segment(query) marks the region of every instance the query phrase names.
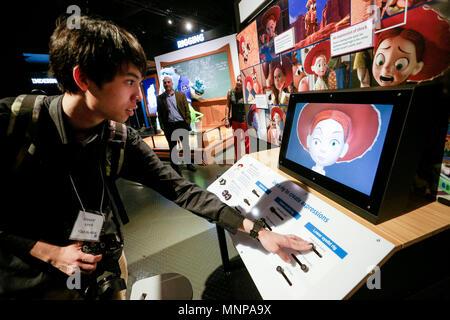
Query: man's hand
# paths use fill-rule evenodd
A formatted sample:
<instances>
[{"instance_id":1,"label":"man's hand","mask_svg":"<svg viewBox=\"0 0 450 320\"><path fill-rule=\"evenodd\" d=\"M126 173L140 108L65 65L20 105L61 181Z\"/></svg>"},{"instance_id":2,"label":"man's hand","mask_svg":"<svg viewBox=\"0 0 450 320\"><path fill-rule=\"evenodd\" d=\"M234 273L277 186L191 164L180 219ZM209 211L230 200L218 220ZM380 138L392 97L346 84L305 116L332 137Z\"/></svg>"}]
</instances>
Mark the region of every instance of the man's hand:
<instances>
[{"instance_id":1,"label":"man's hand","mask_svg":"<svg viewBox=\"0 0 450 320\"><path fill-rule=\"evenodd\" d=\"M265 229L261 229L258 234L258 238L263 247L269 252L279 255L281 259L288 263L290 259L287 253L282 250L282 248L289 248L300 251L307 251L312 249L312 244L295 235L290 234L286 235L282 235L274 232L269 231Z\"/></svg>"},{"instance_id":2,"label":"man's hand","mask_svg":"<svg viewBox=\"0 0 450 320\"><path fill-rule=\"evenodd\" d=\"M295 235L290 234L288 235L283 235L264 229L260 229L258 233L258 238L263 247L269 252L279 255L282 260L288 263L291 261L287 253L283 251L283 248L289 248L300 251L307 251L312 249L312 244ZM246 218L245 218L242 223L239 229L242 231L249 233L253 228L254 222Z\"/></svg>"},{"instance_id":3,"label":"man's hand","mask_svg":"<svg viewBox=\"0 0 450 320\"><path fill-rule=\"evenodd\" d=\"M102 259L102 255L98 255L96 256L82 252L82 242L74 242L74 243L64 247L55 246L41 241L38 241L30 252L31 255L47 263L49 263L61 271L70 276L76 272L76 266L84 273L92 273L97 267L97 263Z\"/></svg>"}]
</instances>

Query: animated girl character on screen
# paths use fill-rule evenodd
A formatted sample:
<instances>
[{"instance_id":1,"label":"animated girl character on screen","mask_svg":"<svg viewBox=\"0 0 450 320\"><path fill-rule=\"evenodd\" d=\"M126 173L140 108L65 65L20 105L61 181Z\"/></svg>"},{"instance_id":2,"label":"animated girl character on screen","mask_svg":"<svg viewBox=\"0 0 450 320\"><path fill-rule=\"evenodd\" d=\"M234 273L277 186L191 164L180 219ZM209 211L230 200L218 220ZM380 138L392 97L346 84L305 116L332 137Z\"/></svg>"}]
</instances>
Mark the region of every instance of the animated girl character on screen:
<instances>
[{"instance_id":1,"label":"animated girl character on screen","mask_svg":"<svg viewBox=\"0 0 450 320\"><path fill-rule=\"evenodd\" d=\"M269 69L269 78L273 81L272 85L273 103L275 105L287 105L289 100L289 96L292 91L292 65L290 60L290 56L286 55L271 61Z\"/></svg>"},{"instance_id":2,"label":"animated girl character on screen","mask_svg":"<svg viewBox=\"0 0 450 320\"><path fill-rule=\"evenodd\" d=\"M408 11L408 19L406 24L401 27L391 29L375 34L375 39L374 58L372 68L374 78L380 86L392 86L405 84L409 81L418 82L432 79L443 73L450 66L450 34L448 21L428 6L425 5ZM403 21L402 15L397 15L381 21L382 29L395 25Z\"/></svg>"},{"instance_id":3,"label":"animated girl character on screen","mask_svg":"<svg viewBox=\"0 0 450 320\"><path fill-rule=\"evenodd\" d=\"M255 97L256 93L253 87L253 81L251 76L247 76L244 81L245 95L247 104L248 103L254 103L255 101Z\"/></svg>"},{"instance_id":4,"label":"animated girl character on screen","mask_svg":"<svg viewBox=\"0 0 450 320\"><path fill-rule=\"evenodd\" d=\"M356 159L361 158L371 149L378 136L381 124L381 119L378 111L373 105L365 104L358 105L354 104L335 104L309 103L304 106L299 116L297 124L297 132L299 140L304 149L308 152L315 163L311 170L323 175L326 175L325 167L334 165L335 163L346 162L350 162Z\"/></svg>"},{"instance_id":5,"label":"animated girl character on screen","mask_svg":"<svg viewBox=\"0 0 450 320\"><path fill-rule=\"evenodd\" d=\"M262 17L261 21L263 29L263 33L260 36L260 59L263 61L268 61L272 60L275 56L274 49L274 37L277 35L276 30L276 26L278 21L280 17L281 10L279 6L275 5L266 11Z\"/></svg>"},{"instance_id":6,"label":"animated girl character on screen","mask_svg":"<svg viewBox=\"0 0 450 320\"><path fill-rule=\"evenodd\" d=\"M330 41L323 41L313 47L306 57L304 64L304 69L307 74L315 74L316 78L314 85L314 90L327 90L328 87L325 81L325 77L327 73L328 65L330 58Z\"/></svg>"}]
</instances>

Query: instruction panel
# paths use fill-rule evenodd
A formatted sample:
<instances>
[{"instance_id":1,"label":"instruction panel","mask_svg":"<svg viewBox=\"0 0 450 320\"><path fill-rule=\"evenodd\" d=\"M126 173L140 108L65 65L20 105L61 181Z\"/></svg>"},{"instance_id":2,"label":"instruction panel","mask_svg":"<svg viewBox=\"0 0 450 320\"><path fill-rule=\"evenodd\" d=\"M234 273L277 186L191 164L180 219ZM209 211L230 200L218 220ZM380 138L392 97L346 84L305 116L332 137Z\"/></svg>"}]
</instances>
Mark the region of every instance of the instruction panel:
<instances>
[{"instance_id":1,"label":"instruction panel","mask_svg":"<svg viewBox=\"0 0 450 320\"><path fill-rule=\"evenodd\" d=\"M286 263L277 255L268 253L258 241L241 232L231 236L233 242L261 295L265 299L342 299L362 280L394 249L394 245L325 202L251 157L246 155L207 188L214 193L225 203L235 208L252 221L262 217L268 229L281 234L294 234L313 244L313 250L302 252L287 250L292 262Z\"/></svg>"}]
</instances>

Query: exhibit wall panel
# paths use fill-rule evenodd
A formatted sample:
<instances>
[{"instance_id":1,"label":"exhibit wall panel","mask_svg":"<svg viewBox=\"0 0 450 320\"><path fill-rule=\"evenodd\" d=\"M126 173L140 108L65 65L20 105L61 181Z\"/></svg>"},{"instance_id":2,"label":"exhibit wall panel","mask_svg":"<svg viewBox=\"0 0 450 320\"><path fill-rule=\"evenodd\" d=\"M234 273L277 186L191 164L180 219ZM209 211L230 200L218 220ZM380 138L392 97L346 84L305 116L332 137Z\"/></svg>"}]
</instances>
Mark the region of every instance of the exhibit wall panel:
<instances>
[{"instance_id":1,"label":"exhibit wall panel","mask_svg":"<svg viewBox=\"0 0 450 320\"><path fill-rule=\"evenodd\" d=\"M161 62L167 63L187 59L196 56L209 53L217 50L229 44L231 58L233 71L234 75L238 75L240 71L239 68L238 51L236 41L236 33L231 35L227 36L202 43L189 47L178 50L155 57L156 70L159 76L161 73ZM231 79L232 86L234 87L235 79Z\"/></svg>"}]
</instances>

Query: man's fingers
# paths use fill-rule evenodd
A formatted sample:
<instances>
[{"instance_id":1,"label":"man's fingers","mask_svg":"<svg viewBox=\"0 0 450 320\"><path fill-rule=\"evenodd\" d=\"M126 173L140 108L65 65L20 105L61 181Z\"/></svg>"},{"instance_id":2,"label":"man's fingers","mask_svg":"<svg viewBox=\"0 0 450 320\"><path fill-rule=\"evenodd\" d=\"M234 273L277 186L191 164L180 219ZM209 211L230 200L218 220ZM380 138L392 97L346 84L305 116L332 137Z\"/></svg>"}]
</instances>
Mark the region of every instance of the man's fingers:
<instances>
[{"instance_id":1,"label":"man's fingers","mask_svg":"<svg viewBox=\"0 0 450 320\"><path fill-rule=\"evenodd\" d=\"M290 241L290 248L297 250L304 251L310 250L312 248L312 244L295 235L289 234L291 235L287 235Z\"/></svg>"},{"instance_id":2,"label":"man's fingers","mask_svg":"<svg viewBox=\"0 0 450 320\"><path fill-rule=\"evenodd\" d=\"M99 262L102 258L102 255L94 255L83 253L82 253L79 259L79 261L86 263L90 263L91 264Z\"/></svg>"}]
</instances>

